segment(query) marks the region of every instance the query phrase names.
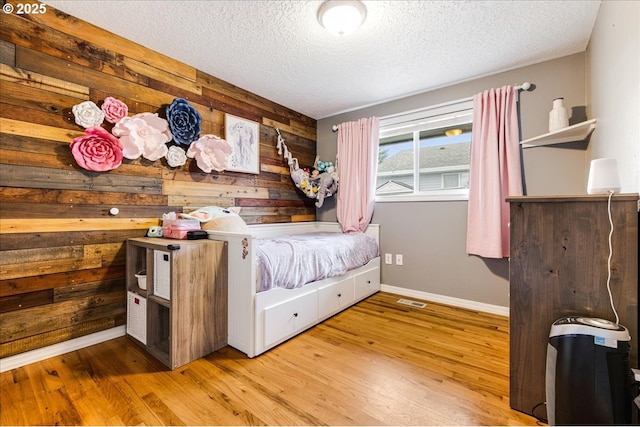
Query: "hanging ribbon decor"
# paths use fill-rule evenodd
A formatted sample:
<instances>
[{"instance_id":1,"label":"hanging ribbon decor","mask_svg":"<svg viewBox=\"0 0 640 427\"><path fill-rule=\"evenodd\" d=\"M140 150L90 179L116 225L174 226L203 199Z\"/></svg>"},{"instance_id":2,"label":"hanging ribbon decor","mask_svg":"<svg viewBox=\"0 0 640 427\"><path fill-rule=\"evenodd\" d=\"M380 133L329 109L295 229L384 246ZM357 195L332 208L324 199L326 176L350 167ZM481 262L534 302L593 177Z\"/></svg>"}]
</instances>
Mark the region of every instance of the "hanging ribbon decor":
<instances>
[{"instance_id":1,"label":"hanging ribbon decor","mask_svg":"<svg viewBox=\"0 0 640 427\"><path fill-rule=\"evenodd\" d=\"M279 130L275 128L278 136L277 143L278 154L283 156L289 165L291 177L296 187L303 191L306 196L312 199L316 199L316 207L322 207L325 198L330 197L337 192L339 178L336 165L335 167L332 162L320 162L318 156L316 156L312 172L305 168L300 168L298 160L291 155Z\"/></svg>"}]
</instances>

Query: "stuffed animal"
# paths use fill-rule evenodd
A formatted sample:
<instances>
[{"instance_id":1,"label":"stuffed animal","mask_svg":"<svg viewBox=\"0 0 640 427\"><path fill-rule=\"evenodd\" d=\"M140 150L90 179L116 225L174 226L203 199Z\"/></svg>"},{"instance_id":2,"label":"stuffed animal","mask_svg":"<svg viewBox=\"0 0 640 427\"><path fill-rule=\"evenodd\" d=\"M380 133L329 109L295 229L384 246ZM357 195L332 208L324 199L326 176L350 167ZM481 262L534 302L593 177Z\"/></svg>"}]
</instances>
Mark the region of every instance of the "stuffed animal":
<instances>
[{"instance_id":1,"label":"stuffed animal","mask_svg":"<svg viewBox=\"0 0 640 427\"><path fill-rule=\"evenodd\" d=\"M334 195L338 188L338 174L333 162L324 162L319 160L319 156L316 156L312 171L307 167L300 168L298 160L291 155L279 130L280 129L276 129L277 135L277 146L278 154L283 155L289 166L291 177L297 188L301 189L308 198L317 199L315 204L317 208L322 206L325 198Z\"/></svg>"},{"instance_id":2,"label":"stuffed animal","mask_svg":"<svg viewBox=\"0 0 640 427\"><path fill-rule=\"evenodd\" d=\"M314 196L318 199L315 204L318 208L322 207L325 197L331 197L337 191L338 187L338 174L334 172L330 173L326 172L321 174L317 187L317 192Z\"/></svg>"},{"instance_id":3,"label":"stuffed animal","mask_svg":"<svg viewBox=\"0 0 640 427\"><path fill-rule=\"evenodd\" d=\"M187 219L197 219L201 224L201 228L205 230L212 230L249 233L249 229L244 220L240 217L239 213L241 208L237 207L222 208L217 206L206 206L198 209L187 214L180 214L180 217Z\"/></svg>"},{"instance_id":4,"label":"stuffed animal","mask_svg":"<svg viewBox=\"0 0 640 427\"><path fill-rule=\"evenodd\" d=\"M325 162L317 160L316 159L316 164L315 166L320 173L328 172L332 172L328 169L333 168L333 162Z\"/></svg>"}]
</instances>

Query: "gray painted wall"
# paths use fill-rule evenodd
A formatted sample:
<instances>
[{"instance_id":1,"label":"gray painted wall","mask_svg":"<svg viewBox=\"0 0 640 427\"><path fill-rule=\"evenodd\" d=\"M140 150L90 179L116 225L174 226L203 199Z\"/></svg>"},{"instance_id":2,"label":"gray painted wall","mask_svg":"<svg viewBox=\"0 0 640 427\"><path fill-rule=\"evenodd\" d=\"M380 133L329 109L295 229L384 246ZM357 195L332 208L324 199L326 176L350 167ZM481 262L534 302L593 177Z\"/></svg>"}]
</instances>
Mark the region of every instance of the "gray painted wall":
<instances>
[{"instance_id":1,"label":"gray painted wall","mask_svg":"<svg viewBox=\"0 0 640 427\"><path fill-rule=\"evenodd\" d=\"M588 174L589 163L591 159L610 157L617 159L622 187L622 192L640 192L640 5L639 1L622 1L618 2L604 1L601 5L587 53L588 95L588 102L598 123L587 152L588 160L586 168Z\"/></svg>"},{"instance_id":2,"label":"gray painted wall","mask_svg":"<svg viewBox=\"0 0 640 427\"><path fill-rule=\"evenodd\" d=\"M626 190L638 191L638 78L638 2L603 2L589 51L442 88L323 119L318 121L318 153L323 160L334 159L336 154L336 134L331 131L332 125L374 115L379 117L469 97L485 89L528 81L535 85L534 91L521 93L520 111L522 140L548 132L548 115L554 98L564 97L566 106L572 111L572 123L598 117L598 126L587 149L584 144L569 144L561 146L531 148L523 151L523 156L527 193L531 195L550 194L585 194L589 160L605 154L623 159L621 167ZM467 203L458 201L441 202L378 203L372 221L381 224L381 253L404 253L404 266L382 265L382 283L411 290L506 307L509 303L508 260L490 260L467 255L465 251ZM330 198L318 212L319 221L336 221L335 198ZM620 102L618 97L623 89L635 100ZM593 92L593 105L587 105L587 88ZM587 83L587 55L592 78ZM626 108L637 113L629 118ZM621 87L611 92L611 85ZM627 66L628 72L617 72ZM616 64L611 70L606 64Z\"/></svg>"},{"instance_id":3,"label":"gray painted wall","mask_svg":"<svg viewBox=\"0 0 640 427\"><path fill-rule=\"evenodd\" d=\"M429 202L377 203L372 221L381 224L381 253L403 253L404 266L382 264L381 283L408 289L505 307L509 305L508 260L484 259L466 254L467 201L440 201ZM322 159L333 159L336 154L336 134L331 131L331 125L374 115L383 116L469 97L488 88L529 81L537 86L533 91L521 93L521 126L524 139L548 132L548 115L554 98L563 97L567 107L585 106L585 54L581 53L556 60L534 65L436 90L324 119L318 121L318 153ZM585 150L541 147L524 150L525 178L529 194L572 193L581 192L585 182ZM319 212L319 220L336 221L334 197Z\"/></svg>"}]
</instances>

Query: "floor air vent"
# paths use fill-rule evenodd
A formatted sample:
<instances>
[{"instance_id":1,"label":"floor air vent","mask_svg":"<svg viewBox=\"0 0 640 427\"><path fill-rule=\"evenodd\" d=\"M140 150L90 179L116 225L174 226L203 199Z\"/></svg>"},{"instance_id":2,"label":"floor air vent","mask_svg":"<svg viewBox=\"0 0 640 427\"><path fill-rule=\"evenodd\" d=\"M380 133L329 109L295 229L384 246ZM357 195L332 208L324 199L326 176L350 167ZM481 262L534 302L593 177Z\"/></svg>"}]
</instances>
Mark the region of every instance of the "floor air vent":
<instances>
[{"instance_id":1,"label":"floor air vent","mask_svg":"<svg viewBox=\"0 0 640 427\"><path fill-rule=\"evenodd\" d=\"M418 308L425 308L427 304L425 303L420 302L406 299L399 299L397 302L401 304L412 306Z\"/></svg>"}]
</instances>

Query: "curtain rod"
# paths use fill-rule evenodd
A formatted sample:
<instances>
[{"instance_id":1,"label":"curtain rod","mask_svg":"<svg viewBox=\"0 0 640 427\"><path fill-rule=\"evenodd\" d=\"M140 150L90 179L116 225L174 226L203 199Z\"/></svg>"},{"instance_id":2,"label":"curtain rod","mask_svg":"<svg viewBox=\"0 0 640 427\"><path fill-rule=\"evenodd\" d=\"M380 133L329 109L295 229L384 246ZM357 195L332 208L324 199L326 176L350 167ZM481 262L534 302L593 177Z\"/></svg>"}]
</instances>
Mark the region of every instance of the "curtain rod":
<instances>
[{"instance_id":1,"label":"curtain rod","mask_svg":"<svg viewBox=\"0 0 640 427\"><path fill-rule=\"evenodd\" d=\"M515 89L519 91L529 91L533 85L529 82L525 82L519 85L514 85ZM406 112L380 117L381 120L397 116L405 115L405 114L413 112L418 110L414 110ZM445 104L451 104L468 101L472 100L472 96L468 98L466 98L451 102ZM338 125L332 125L332 132L338 132ZM445 105L444 103L440 105Z\"/></svg>"}]
</instances>

